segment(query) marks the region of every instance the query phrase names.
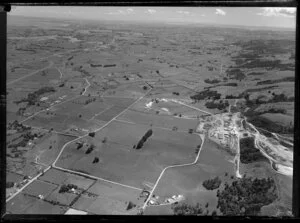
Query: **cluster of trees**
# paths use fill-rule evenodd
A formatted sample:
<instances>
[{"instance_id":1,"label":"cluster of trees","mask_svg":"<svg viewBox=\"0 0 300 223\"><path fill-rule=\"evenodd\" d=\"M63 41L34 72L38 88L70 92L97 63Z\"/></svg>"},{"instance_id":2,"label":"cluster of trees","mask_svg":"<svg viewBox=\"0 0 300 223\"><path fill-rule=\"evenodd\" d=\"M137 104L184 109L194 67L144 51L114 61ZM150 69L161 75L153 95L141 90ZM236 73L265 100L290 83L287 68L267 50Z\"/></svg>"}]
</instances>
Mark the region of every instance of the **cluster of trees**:
<instances>
[{"instance_id":1,"label":"cluster of trees","mask_svg":"<svg viewBox=\"0 0 300 223\"><path fill-rule=\"evenodd\" d=\"M271 103L284 102L294 102L295 98L293 97L288 97L283 93L279 94L275 94L273 91L272 95L273 97L271 99L267 100L260 100L265 96L256 97L258 98L250 100L249 97L249 93L244 94L244 98L246 99L246 105L249 107L255 106L255 105Z\"/></svg>"},{"instance_id":2,"label":"cluster of trees","mask_svg":"<svg viewBox=\"0 0 300 223\"><path fill-rule=\"evenodd\" d=\"M147 90L149 88L147 86L143 86L143 90Z\"/></svg>"},{"instance_id":3,"label":"cluster of trees","mask_svg":"<svg viewBox=\"0 0 300 223\"><path fill-rule=\"evenodd\" d=\"M292 64L282 64L280 60L265 60L256 59L249 61L250 62L244 64L239 67L244 68L249 68L247 69L257 68L264 68L268 70L276 69L276 68L280 70L294 70L294 65Z\"/></svg>"},{"instance_id":4,"label":"cluster of trees","mask_svg":"<svg viewBox=\"0 0 300 223\"><path fill-rule=\"evenodd\" d=\"M226 72L228 77L231 79L239 80L239 81L243 80L246 76L239 68L235 68L231 69Z\"/></svg>"},{"instance_id":5,"label":"cluster of trees","mask_svg":"<svg viewBox=\"0 0 300 223\"><path fill-rule=\"evenodd\" d=\"M293 82L295 81L295 77L284 77L284 78L273 80L268 80L256 82L258 83L255 85L259 85L272 84L284 82Z\"/></svg>"},{"instance_id":6,"label":"cluster of trees","mask_svg":"<svg viewBox=\"0 0 300 223\"><path fill-rule=\"evenodd\" d=\"M94 150L95 146L92 144L91 144L86 151L85 154L89 154L90 153Z\"/></svg>"},{"instance_id":7,"label":"cluster of trees","mask_svg":"<svg viewBox=\"0 0 300 223\"><path fill-rule=\"evenodd\" d=\"M12 182L8 181L7 183L6 181L6 188L12 188L14 186L14 182Z\"/></svg>"},{"instance_id":8,"label":"cluster of trees","mask_svg":"<svg viewBox=\"0 0 300 223\"><path fill-rule=\"evenodd\" d=\"M102 67L102 64L97 65L99 64L90 64L91 67Z\"/></svg>"},{"instance_id":9,"label":"cluster of trees","mask_svg":"<svg viewBox=\"0 0 300 223\"><path fill-rule=\"evenodd\" d=\"M236 83L227 83L219 86L231 86L235 87L239 85Z\"/></svg>"},{"instance_id":10,"label":"cluster of trees","mask_svg":"<svg viewBox=\"0 0 300 223\"><path fill-rule=\"evenodd\" d=\"M92 102L95 102L96 100L95 96L94 98L89 98L84 101L85 106L86 105Z\"/></svg>"},{"instance_id":11,"label":"cluster of trees","mask_svg":"<svg viewBox=\"0 0 300 223\"><path fill-rule=\"evenodd\" d=\"M137 207L135 206L137 205L132 202L130 200L126 209L127 210L129 210L135 207Z\"/></svg>"},{"instance_id":12,"label":"cluster of trees","mask_svg":"<svg viewBox=\"0 0 300 223\"><path fill-rule=\"evenodd\" d=\"M32 129L31 128L30 126L26 126L28 127L24 126L21 122L20 124L17 120L12 121L14 122L8 124L8 129L13 129L19 131L17 132L22 132L28 130Z\"/></svg>"},{"instance_id":13,"label":"cluster of trees","mask_svg":"<svg viewBox=\"0 0 300 223\"><path fill-rule=\"evenodd\" d=\"M225 187L223 191L217 191L218 203L218 207L223 215L230 216L254 216L259 214L262 207L270 204L277 199L277 189L274 180L271 178L265 178L259 179L245 176L243 178L233 181L231 185L225 183Z\"/></svg>"},{"instance_id":14,"label":"cluster of trees","mask_svg":"<svg viewBox=\"0 0 300 223\"><path fill-rule=\"evenodd\" d=\"M257 127L263 128L269 131L284 134L293 134L294 132L294 128L293 123L291 123L287 126L280 125L265 118L261 116L251 116L253 117L249 117L248 120L249 122Z\"/></svg>"},{"instance_id":15,"label":"cluster of trees","mask_svg":"<svg viewBox=\"0 0 300 223\"><path fill-rule=\"evenodd\" d=\"M29 106L30 105L34 105L38 100L39 96L41 96L41 95L49 92L53 92L57 91L53 88L55 87L49 87L45 86L47 87L43 87L38 90L28 94L27 97L28 98L24 98L19 101L15 101L16 104L18 104L23 102L27 102Z\"/></svg>"},{"instance_id":16,"label":"cluster of trees","mask_svg":"<svg viewBox=\"0 0 300 223\"><path fill-rule=\"evenodd\" d=\"M90 137L94 137L95 136L95 132L91 132L88 134Z\"/></svg>"},{"instance_id":17,"label":"cluster of trees","mask_svg":"<svg viewBox=\"0 0 300 223\"><path fill-rule=\"evenodd\" d=\"M226 94L225 99L237 99L241 98L240 95L236 96L232 95L227 95Z\"/></svg>"},{"instance_id":18,"label":"cluster of trees","mask_svg":"<svg viewBox=\"0 0 300 223\"><path fill-rule=\"evenodd\" d=\"M173 92L173 94L179 96L179 92Z\"/></svg>"},{"instance_id":19,"label":"cluster of trees","mask_svg":"<svg viewBox=\"0 0 300 223\"><path fill-rule=\"evenodd\" d=\"M207 79L205 79L204 82L210 84L215 84L220 82L220 80L216 79L211 79L213 80Z\"/></svg>"},{"instance_id":20,"label":"cluster of trees","mask_svg":"<svg viewBox=\"0 0 300 223\"><path fill-rule=\"evenodd\" d=\"M218 103L214 101L210 101L205 103L205 106L209 109L213 109L218 108L216 109L222 110L226 109L229 105L228 101L226 100L225 102L221 101Z\"/></svg>"},{"instance_id":21,"label":"cluster of trees","mask_svg":"<svg viewBox=\"0 0 300 223\"><path fill-rule=\"evenodd\" d=\"M22 139L21 141L15 144L10 144L9 143L8 148L15 148L22 147L26 147L28 142L31 140L32 140L36 137L40 137L43 135L39 135L36 133L33 134L29 131L27 131L27 132L21 135Z\"/></svg>"},{"instance_id":22,"label":"cluster of trees","mask_svg":"<svg viewBox=\"0 0 300 223\"><path fill-rule=\"evenodd\" d=\"M133 148L140 149L144 146L143 145L146 141L153 133L152 129L149 129L141 139L135 147L135 144Z\"/></svg>"},{"instance_id":23,"label":"cluster of trees","mask_svg":"<svg viewBox=\"0 0 300 223\"><path fill-rule=\"evenodd\" d=\"M254 138L252 137L249 137L245 138L241 138L240 141L240 161L244 164L251 163L257 161L268 161L268 159L264 157L260 151L255 147Z\"/></svg>"},{"instance_id":24,"label":"cluster of trees","mask_svg":"<svg viewBox=\"0 0 300 223\"><path fill-rule=\"evenodd\" d=\"M222 181L221 180L218 176L217 177L203 181L202 185L208 190L214 190L220 187Z\"/></svg>"},{"instance_id":25,"label":"cluster of trees","mask_svg":"<svg viewBox=\"0 0 300 223\"><path fill-rule=\"evenodd\" d=\"M64 184L60 187L59 192L60 193L64 193L69 191L73 188L76 189L79 187L76 185L72 184L68 184L66 185Z\"/></svg>"},{"instance_id":26,"label":"cluster of trees","mask_svg":"<svg viewBox=\"0 0 300 223\"><path fill-rule=\"evenodd\" d=\"M95 157L92 163L98 163L99 162L99 158L97 157Z\"/></svg>"},{"instance_id":27,"label":"cluster of trees","mask_svg":"<svg viewBox=\"0 0 300 223\"><path fill-rule=\"evenodd\" d=\"M77 149L78 150L83 147L83 142L76 142L77 146L76 150Z\"/></svg>"},{"instance_id":28,"label":"cluster of trees","mask_svg":"<svg viewBox=\"0 0 300 223\"><path fill-rule=\"evenodd\" d=\"M190 96L191 99L197 101L206 99L210 98L214 100L216 100L220 99L221 95L221 94L216 91L212 91L208 89L207 90L200 92L199 91L196 95Z\"/></svg>"},{"instance_id":29,"label":"cluster of trees","mask_svg":"<svg viewBox=\"0 0 300 223\"><path fill-rule=\"evenodd\" d=\"M204 212L200 204L198 202L195 206L187 204L188 203L183 203L181 204L172 204L171 208L172 208L174 215L203 215L204 213Z\"/></svg>"},{"instance_id":30,"label":"cluster of trees","mask_svg":"<svg viewBox=\"0 0 300 223\"><path fill-rule=\"evenodd\" d=\"M103 65L103 67L115 67L117 65L115 64L107 64Z\"/></svg>"}]
</instances>

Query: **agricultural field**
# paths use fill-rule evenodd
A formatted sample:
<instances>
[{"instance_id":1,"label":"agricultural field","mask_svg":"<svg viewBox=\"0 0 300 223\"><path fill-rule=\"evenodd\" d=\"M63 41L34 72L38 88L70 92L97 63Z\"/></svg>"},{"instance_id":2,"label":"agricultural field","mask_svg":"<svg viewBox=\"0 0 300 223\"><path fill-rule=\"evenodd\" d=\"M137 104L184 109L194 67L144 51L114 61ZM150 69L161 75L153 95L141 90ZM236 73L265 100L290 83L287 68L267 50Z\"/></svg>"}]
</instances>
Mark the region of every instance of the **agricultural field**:
<instances>
[{"instance_id":1,"label":"agricultural field","mask_svg":"<svg viewBox=\"0 0 300 223\"><path fill-rule=\"evenodd\" d=\"M175 194L182 194L185 198L184 202L188 204L195 205L199 203L204 207L208 202L209 204L205 210L211 213L217 209L217 203L216 190L209 191L202 185L204 181L218 176L222 182L229 182L233 180L231 178L234 174L233 162L231 164L231 156L219 148L218 145L206 139L201 150L200 157L195 165L171 168L167 170L157 186L153 194L159 197L159 201L162 202L168 198L172 197ZM174 214L169 208L165 207L166 205L156 206L155 210L162 208L159 212L160 214L165 215ZM152 212L153 207L150 206L146 208L145 212L153 213ZM171 204L167 206L171 207Z\"/></svg>"},{"instance_id":2,"label":"agricultural field","mask_svg":"<svg viewBox=\"0 0 300 223\"><path fill-rule=\"evenodd\" d=\"M97 133L94 138L88 136L82 139L85 145L78 149L76 143L71 144L65 149L57 163L57 166L64 168L86 173L106 179L130 185L136 187L141 188L144 181L154 182L162 168L171 165L183 163L195 160L195 150L200 143L201 145L201 140L199 136L193 134L177 132L170 129L153 128L153 136L147 141L142 149L137 150L132 147L136 145L142 136L150 127L146 125L131 124L118 121L114 121ZM87 152L91 145L93 145L93 150L87 154ZM95 157L99 157L99 162L94 163Z\"/></svg>"},{"instance_id":3,"label":"agricultural field","mask_svg":"<svg viewBox=\"0 0 300 223\"><path fill-rule=\"evenodd\" d=\"M103 21L75 20L70 13L68 20L8 15L7 40L6 119L6 214L129 215L231 215L292 216L292 194L294 134L297 129L294 125L295 103L295 30L214 25L193 23L152 23L150 14L159 17L158 12L145 9L148 14L147 22L107 20ZM130 17L136 9L123 9L118 11L101 13L107 17L121 15ZM186 19L194 13L181 10L176 12ZM218 10L213 14L219 18L228 18L222 12Z\"/></svg>"}]
</instances>

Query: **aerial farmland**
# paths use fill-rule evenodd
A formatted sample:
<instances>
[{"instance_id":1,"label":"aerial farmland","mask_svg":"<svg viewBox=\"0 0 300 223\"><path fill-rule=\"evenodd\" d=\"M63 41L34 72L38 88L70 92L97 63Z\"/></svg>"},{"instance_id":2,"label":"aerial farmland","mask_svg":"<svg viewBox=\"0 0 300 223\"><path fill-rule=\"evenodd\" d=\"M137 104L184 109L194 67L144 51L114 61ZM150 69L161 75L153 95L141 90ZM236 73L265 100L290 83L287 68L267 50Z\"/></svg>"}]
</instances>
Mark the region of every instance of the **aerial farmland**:
<instances>
[{"instance_id":1,"label":"aerial farmland","mask_svg":"<svg viewBox=\"0 0 300 223\"><path fill-rule=\"evenodd\" d=\"M40 18L12 15L8 15L7 38L7 85L6 180L6 214L113 215L184 215L229 216L292 216L293 153L294 147L295 30L280 30L239 27L202 25L195 23L186 24L104 20L98 21L88 20ZM147 12L154 15L156 10ZM125 11L130 14L134 9ZM222 13L216 9L216 15Z\"/></svg>"}]
</instances>

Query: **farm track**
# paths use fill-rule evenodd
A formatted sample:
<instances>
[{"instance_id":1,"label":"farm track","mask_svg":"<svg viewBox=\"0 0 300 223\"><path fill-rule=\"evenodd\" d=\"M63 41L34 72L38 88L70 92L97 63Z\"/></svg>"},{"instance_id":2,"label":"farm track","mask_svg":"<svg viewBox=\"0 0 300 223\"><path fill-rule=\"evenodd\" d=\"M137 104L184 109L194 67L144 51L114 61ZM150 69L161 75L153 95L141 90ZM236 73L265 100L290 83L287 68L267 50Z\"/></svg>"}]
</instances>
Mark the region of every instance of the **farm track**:
<instances>
[{"instance_id":1,"label":"farm track","mask_svg":"<svg viewBox=\"0 0 300 223\"><path fill-rule=\"evenodd\" d=\"M144 210L147 206L147 204L152 197L153 194L158 184L164 173L167 169L178 167L181 167L195 165L197 162L199 158L200 154L201 151L205 140L205 135L199 135L202 141L201 143L201 147L200 147L196 158L194 162L185 164L174 165L170 166L164 168L161 173L153 187L151 191L142 208Z\"/></svg>"},{"instance_id":2,"label":"farm track","mask_svg":"<svg viewBox=\"0 0 300 223\"><path fill-rule=\"evenodd\" d=\"M58 105L60 105L67 102L77 98L81 96L82 95L78 95L76 96L71 98L67 100L60 103L55 104L49 107L47 107L47 108L37 112L21 121L19 122L22 123L30 119L43 112L48 110L49 109Z\"/></svg>"},{"instance_id":3,"label":"farm track","mask_svg":"<svg viewBox=\"0 0 300 223\"><path fill-rule=\"evenodd\" d=\"M11 81L6 84L9 85L24 79L38 73L39 72L47 69L53 66L53 64L54 64L51 60L50 63L45 67L37 70L28 74L17 79Z\"/></svg>"}]
</instances>

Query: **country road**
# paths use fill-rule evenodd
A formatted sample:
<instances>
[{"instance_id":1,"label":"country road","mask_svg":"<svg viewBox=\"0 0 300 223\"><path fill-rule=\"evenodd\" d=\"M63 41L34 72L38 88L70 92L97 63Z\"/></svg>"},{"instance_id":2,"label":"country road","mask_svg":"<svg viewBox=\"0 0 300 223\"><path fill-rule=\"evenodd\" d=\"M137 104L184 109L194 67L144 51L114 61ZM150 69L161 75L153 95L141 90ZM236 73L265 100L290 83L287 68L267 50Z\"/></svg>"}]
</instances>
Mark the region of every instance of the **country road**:
<instances>
[{"instance_id":1,"label":"country road","mask_svg":"<svg viewBox=\"0 0 300 223\"><path fill-rule=\"evenodd\" d=\"M39 72L47 69L51 67L51 65L52 67L54 63L51 61L50 61L49 65L48 65L45 67L35 71L31 73L21 77L17 79L11 81L6 84L9 85L24 79L38 73Z\"/></svg>"},{"instance_id":2,"label":"country road","mask_svg":"<svg viewBox=\"0 0 300 223\"><path fill-rule=\"evenodd\" d=\"M90 86L91 85L87 78L84 78L88 85L86 86L83 93L82 92L82 96L83 94L84 96L87 90Z\"/></svg>"},{"instance_id":3,"label":"country road","mask_svg":"<svg viewBox=\"0 0 300 223\"><path fill-rule=\"evenodd\" d=\"M47 172L51 167L53 168L60 169L67 172L74 173L72 174L84 175L84 176L100 180L104 180L104 181L116 184L130 188L135 189L141 190L143 189L133 187L128 185L126 185L111 181L91 175L86 174L79 172L66 169L59 167L56 166L56 163L60 157L67 145L87 136L88 136L88 133L68 142L61 148L60 152L57 157L52 164L41 173L36 176L29 181L21 188L14 194L7 199L6 198L6 202L10 201L11 199L21 192L29 185L35 180L43 174ZM99 131L104 128L121 115L125 112L135 104L144 98L152 89L151 89L145 93L144 96L141 97L130 105L120 113L117 115L103 126L95 130L95 132Z\"/></svg>"},{"instance_id":4,"label":"country road","mask_svg":"<svg viewBox=\"0 0 300 223\"><path fill-rule=\"evenodd\" d=\"M21 121L19 122L22 123L32 118L40 113L41 113L50 109L53 107L58 106L56 105L60 105L67 102L77 98L81 96L79 95L76 96L71 98L65 101L63 101L60 103L55 104L51 106L37 112Z\"/></svg>"}]
</instances>

